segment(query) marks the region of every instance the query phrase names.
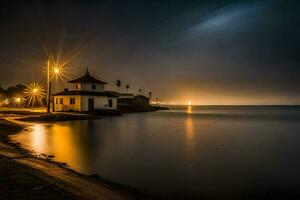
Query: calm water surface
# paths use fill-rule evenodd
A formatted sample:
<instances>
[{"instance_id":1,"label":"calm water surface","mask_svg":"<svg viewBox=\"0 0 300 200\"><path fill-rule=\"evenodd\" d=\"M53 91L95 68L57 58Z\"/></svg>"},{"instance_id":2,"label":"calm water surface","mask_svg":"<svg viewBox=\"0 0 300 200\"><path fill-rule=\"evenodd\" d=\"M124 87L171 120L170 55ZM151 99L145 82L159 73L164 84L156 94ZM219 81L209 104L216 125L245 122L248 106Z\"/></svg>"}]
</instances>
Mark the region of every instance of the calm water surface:
<instances>
[{"instance_id":1,"label":"calm water surface","mask_svg":"<svg viewBox=\"0 0 300 200\"><path fill-rule=\"evenodd\" d=\"M128 114L121 117L109 117L98 120L63 122L50 125L42 124L32 124L30 130L13 136L12 139L21 143L25 148L41 153L54 155L56 161L65 162L73 169L84 174L97 174L106 179L131 186L153 194L166 195L184 195L191 196L196 195L202 197L242 195L297 195L300 190L300 107L174 107L170 110L150 113Z\"/></svg>"}]
</instances>

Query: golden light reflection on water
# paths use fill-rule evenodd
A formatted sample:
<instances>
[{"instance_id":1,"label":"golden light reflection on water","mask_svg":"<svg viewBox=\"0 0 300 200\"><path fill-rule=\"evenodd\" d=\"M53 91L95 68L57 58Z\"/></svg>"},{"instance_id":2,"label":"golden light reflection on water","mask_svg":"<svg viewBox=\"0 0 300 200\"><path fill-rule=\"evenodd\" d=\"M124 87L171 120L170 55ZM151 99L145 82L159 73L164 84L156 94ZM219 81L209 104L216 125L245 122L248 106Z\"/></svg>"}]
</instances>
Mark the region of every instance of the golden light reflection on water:
<instances>
[{"instance_id":1,"label":"golden light reflection on water","mask_svg":"<svg viewBox=\"0 0 300 200\"><path fill-rule=\"evenodd\" d=\"M31 132L25 132L22 134L16 135L18 141L26 143L26 148L33 149L35 152L50 155L55 155L54 160L60 162L64 162L76 170L83 171L87 168L89 156L87 155L88 150L88 146L84 144L88 141L84 141L87 140L78 134L75 129L68 125L64 125L56 124L49 126L42 124L34 124L31 128Z\"/></svg>"},{"instance_id":2,"label":"golden light reflection on water","mask_svg":"<svg viewBox=\"0 0 300 200\"><path fill-rule=\"evenodd\" d=\"M192 140L194 136L194 132L193 119L190 117L189 116L186 120L186 133L188 141L191 141Z\"/></svg>"},{"instance_id":3,"label":"golden light reflection on water","mask_svg":"<svg viewBox=\"0 0 300 200\"><path fill-rule=\"evenodd\" d=\"M35 149L39 152L48 152L46 148L47 148L48 144L47 146L46 144L48 140L47 139L48 135L47 135L45 126L41 124L36 124L31 127L32 128L31 137L32 137L31 142L33 144L31 144L34 148Z\"/></svg>"},{"instance_id":4,"label":"golden light reflection on water","mask_svg":"<svg viewBox=\"0 0 300 200\"><path fill-rule=\"evenodd\" d=\"M185 120L186 136L186 143L188 151L191 152L193 150L194 140L194 127L193 120L192 116L188 115L186 121ZM192 113L192 107L190 104L187 109L187 113L190 114Z\"/></svg>"},{"instance_id":5,"label":"golden light reflection on water","mask_svg":"<svg viewBox=\"0 0 300 200\"><path fill-rule=\"evenodd\" d=\"M66 160L71 166L75 161L76 160L74 156L76 152L76 149L74 148L73 139L72 137L70 128L66 126L57 125L53 125L53 127L51 127L51 137L53 152L58 160Z\"/></svg>"},{"instance_id":6,"label":"golden light reflection on water","mask_svg":"<svg viewBox=\"0 0 300 200\"><path fill-rule=\"evenodd\" d=\"M191 114L192 112L192 106L190 104L187 108L187 113Z\"/></svg>"}]
</instances>

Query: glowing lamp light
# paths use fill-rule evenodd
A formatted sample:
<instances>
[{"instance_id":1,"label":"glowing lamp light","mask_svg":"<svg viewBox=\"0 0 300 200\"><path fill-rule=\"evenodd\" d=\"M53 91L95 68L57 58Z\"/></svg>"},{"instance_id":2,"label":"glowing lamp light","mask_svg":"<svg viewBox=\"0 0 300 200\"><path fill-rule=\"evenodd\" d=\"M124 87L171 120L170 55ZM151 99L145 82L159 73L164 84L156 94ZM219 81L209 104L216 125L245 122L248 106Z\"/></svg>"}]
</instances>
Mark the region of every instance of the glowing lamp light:
<instances>
[{"instance_id":1,"label":"glowing lamp light","mask_svg":"<svg viewBox=\"0 0 300 200\"><path fill-rule=\"evenodd\" d=\"M43 87L40 84L36 83L32 83L28 85L24 92L24 96L25 98L28 103L29 104L34 105L36 101L37 102L42 105L42 104L41 100L44 95L45 97L45 91Z\"/></svg>"},{"instance_id":2,"label":"glowing lamp light","mask_svg":"<svg viewBox=\"0 0 300 200\"><path fill-rule=\"evenodd\" d=\"M192 105L192 102L190 101L188 101L188 105Z\"/></svg>"},{"instance_id":3,"label":"glowing lamp light","mask_svg":"<svg viewBox=\"0 0 300 200\"><path fill-rule=\"evenodd\" d=\"M20 103L21 99L22 98L15 98L16 103Z\"/></svg>"},{"instance_id":4,"label":"glowing lamp light","mask_svg":"<svg viewBox=\"0 0 300 200\"><path fill-rule=\"evenodd\" d=\"M54 71L55 74L58 74L60 72L59 68L55 68Z\"/></svg>"},{"instance_id":5,"label":"glowing lamp light","mask_svg":"<svg viewBox=\"0 0 300 200\"><path fill-rule=\"evenodd\" d=\"M64 65L57 64L59 63L54 63L53 68L52 66L49 72L50 73L49 76L50 79L54 77L57 79L61 78L65 78L65 75L66 71L63 66Z\"/></svg>"}]
</instances>

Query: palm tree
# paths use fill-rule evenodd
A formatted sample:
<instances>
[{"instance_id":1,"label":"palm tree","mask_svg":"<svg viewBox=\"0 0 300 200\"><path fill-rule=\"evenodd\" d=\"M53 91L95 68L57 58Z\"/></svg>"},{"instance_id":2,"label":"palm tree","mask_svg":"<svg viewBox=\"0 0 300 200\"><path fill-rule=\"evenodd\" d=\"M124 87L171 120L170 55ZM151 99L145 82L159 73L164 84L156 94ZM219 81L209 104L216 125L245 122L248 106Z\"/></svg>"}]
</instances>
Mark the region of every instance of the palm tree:
<instances>
[{"instance_id":1,"label":"palm tree","mask_svg":"<svg viewBox=\"0 0 300 200\"><path fill-rule=\"evenodd\" d=\"M122 85L120 80L117 80L116 83L117 89L118 87L118 91L119 93L119 89L121 85Z\"/></svg>"},{"instance_id":2,"label":"palm tree","mask_svg":"<svg viewBox=\"0 0 300 200\"><path fill-rule=\"evenodd\" d=\"M126 87L127 94L130 87L129 83L128 85L127 83L125 87Z\"/></svg>"},{"instance_id":3,"label":"palm tree","mask_svg":"<svg viewBox=\"0 0 300 200\"><path fill-rule=\"evenodd\" d=\"M150 100L152 96L152 92L150 90L149 95Z\"/></svg>"}]
</instances>

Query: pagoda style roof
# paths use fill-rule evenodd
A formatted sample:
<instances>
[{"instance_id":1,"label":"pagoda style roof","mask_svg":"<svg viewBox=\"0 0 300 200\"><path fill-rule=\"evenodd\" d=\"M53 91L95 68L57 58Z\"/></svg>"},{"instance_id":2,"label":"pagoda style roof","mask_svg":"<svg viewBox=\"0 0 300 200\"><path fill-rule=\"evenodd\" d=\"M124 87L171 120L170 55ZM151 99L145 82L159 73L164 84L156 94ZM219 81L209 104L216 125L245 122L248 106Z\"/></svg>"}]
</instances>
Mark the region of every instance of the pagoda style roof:
<instances>
[{"instance_id":1,"label":"pagoda style roof","mask_svg":"<svg viewBox=\"0 0 300 200\"><path fill-rule=\"evenodd\" d=\"M101 96L114 97L118 97L118 95L114 92L107 91L103 92L86 91L82 91L72 90L71 91L65 90L66 91L59 92L55 94L52 95L55 96L64 96L73 95L90 96Z\"/></svg>"},{"instance_id":2,"label":"pagoda style roof","mask_svg":"<svg viewBox=\"0 0 300 200\"><path fill-rule=\"evenodd\" d=\"M90 83L107 84L106 82L99 80L89 74L88 69L86 73L84 76L83 76L79 78L69 81L67 82L70 83Z\"/></svg>"}]
</instances>

